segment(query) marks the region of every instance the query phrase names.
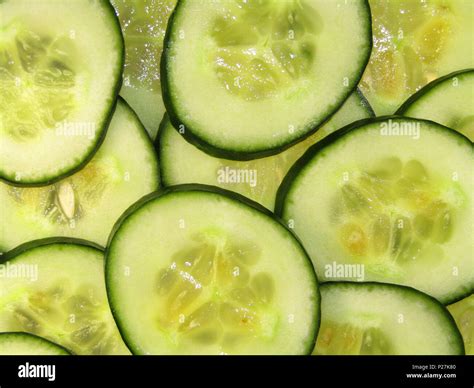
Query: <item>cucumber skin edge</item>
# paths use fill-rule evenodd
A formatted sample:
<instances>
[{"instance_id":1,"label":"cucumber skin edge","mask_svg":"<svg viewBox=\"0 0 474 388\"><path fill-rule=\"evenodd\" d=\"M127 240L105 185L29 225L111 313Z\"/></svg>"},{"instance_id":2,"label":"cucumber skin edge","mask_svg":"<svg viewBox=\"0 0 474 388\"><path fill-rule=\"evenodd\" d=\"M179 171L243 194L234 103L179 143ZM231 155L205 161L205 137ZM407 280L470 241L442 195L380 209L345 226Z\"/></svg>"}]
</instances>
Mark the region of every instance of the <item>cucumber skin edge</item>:
<instances>
[{"instance_id":1,"label":"cucumber skin edge","mask_svg":"<svg viewBox=\"0 0 474 388\"><path fill-rule=\"evenodd\" d=\"M50 237L46 238L38 239L23 243L12 249L0 255L0 265L13 260L20 256L27 251L37 248L46 246L51 245L59 244L64 245L73 245L95 250L104 253L104 248L96 243L83 239L74 238L68 237Z\"/></svg>"},{"instance_id":2,"label":"cucumber skin edge","mask_svg":"<svg viewBox=\"0 0 474 388\"><path fill-rule=\"evenodd\" d=\"M412 120L421 122L441 128L449 132L452 136L457 137L461 140L467 143L474 149L474 145L466 136L443 125L430 120L413 118L396 115L389 115L387 116L381 116L373 118L368 118L355 121L330 134L307 149L307 150L293 165L285 176L277 192L275 207L275 214L282 219L285 208L285 200L290 191L295 180L299 174L311 161L321 151L330 146L345 135L371 124L385 121L386 120Z\"/></svg>"},{"instance_id":3,"label":"cucumber skin edge","mask_svg":"<svg viewBox=\"0 0 474 388\"><path fill-rule=\"evenodd\" d=\"M20 182L11 179L7 177L0 176L0 182L16 187L40 187L53 184L74 174L79 171L92 159L99 149L105 139L112 118L115 111L119 94L123 81L123 72L125 61L125 44L119 21L114 8L108 0L100 0L100 2L104 8L110 13L111 19L114 20L114 27L118 33L116 34L119 45L120 53L120 60L118 64L118 74L115 87L110 96L112 101L108 109L102 122L100 135L96 138L96 143L91 147L91 151L86 155L80 163L73 168L66 171L54 177L47 177L38 181L30 182L26 181Z\"/></svg>"},{"instance_id":4,"label":"cucumber skin edge","mask_svg":"<svg viewBox=\"0 0 474 388\"><path fill-rule=\"evenodd\" d=\"M445 81L457 76L468 74L474 72L474 68L469 68L467 69L455 71L443 76L436 79L432 81L420 89L404 101L393 115L399 115L403 116L406 111L416 102L421 98L428 94L434 88Z\"/></svg>"},{"instance_id":5,"label":"cucumber skin edge","mask_svg":"<svg viewBox=\"0 0 474 388\"><path fill-rule=\"evenodd\" d=\"M14 331L10 331L6 332L1 332L0 334L0 338L3 336L13 336L18 337L18 336L22 337L25 336L48 344L52 346L52 348L58 348L58 350L61 350L65 353L63 354L52 355L53 357L57 356L70 355L75 355L72 351L60 345L45 338L28 332Z\"/></svg>"},{"instance_id":6,"label":"cucumber skin edge","mask_svg":"<svg viewBox=\"0 0 474 388\"><path fill-rule=\"evenodd\" d=\"M174 10L171 14L168 22L164 40L163 49L160 62L161 85L163 101L170 121L175 128L179 128L180 125L184 125L187 129L182 135L187 141L206 153L217 158L240 161L245 161L267 157L277 154L304 140L313 134L331 119L334 114L340 109L350 95L358 89L358 85L369 62L373 46L372 31L372 17L369 2L368 0L361 0L361 6L367 10L367 37L368 47L365 60L361 62L361 67L360 76L355 81L353 87L347 90L345 95L337 105L333 108L331 113L313 128L307 129L303 135L288 142L269 149L263 149L249 152L218 148L197 135L193 133L192 127L185 124L180 120L172 102L167 71L167 60L169 48L169 44L173 30L174 21L179 13L181 6L188 0L178 0Z\"/></svg>"},{"instance_id":7,"label":"cucumber skin edge","mask_svg":"<svg viewBox=\"0 0 474 388\"><path fill-rule=\"evenodd\" d=\"M465 355L465 347L463 337L453 317L447 309L445 305L435 298L428 294L409 286L389 283L377 282L362 282L340 281L329 281L320 283L320 288L323 289L330 287L342 286L347 288L352 287L369 289L370 288L382 288L402 291L414 295L418 295L426 300L430 300L439 310L451 325L457 341L456 341L460 351L459 356Z\"/></svg>"},{"instance_id":8,"label":"cucumber skin edge","mask_svg":"<svg viewBox=\"0 0 474 388\"><path fill-rule=\"evenodd\" d=\"M269 217L287 231L293 237L306 259L306 266L312 276L315 287L315 298L314 302L316 306L315 312L318 318L313 321L313 336L309 339L307 347L304 355L310 355L315 346L321 322L321 301L320 284L315 269L309 256L299 238L272 212L258 203L240 194L228 190L213 186L193 183L194 184L183 184L167 187L163 187L157 191L144 196L127 209L116 222L111 232L105 249L104 262L106 292L110 308L121 337L128 348L135 355L141 355L136 346L129 340L120 320L111 301L114 300L113 293L110 287L109 272L107 268L110 264L110 248L115 235L127 219L143 206L152 201L168 194L179 192L199 191L222 195L229 199L240 203L264 214Z\"/></svg>"}]
</instances>

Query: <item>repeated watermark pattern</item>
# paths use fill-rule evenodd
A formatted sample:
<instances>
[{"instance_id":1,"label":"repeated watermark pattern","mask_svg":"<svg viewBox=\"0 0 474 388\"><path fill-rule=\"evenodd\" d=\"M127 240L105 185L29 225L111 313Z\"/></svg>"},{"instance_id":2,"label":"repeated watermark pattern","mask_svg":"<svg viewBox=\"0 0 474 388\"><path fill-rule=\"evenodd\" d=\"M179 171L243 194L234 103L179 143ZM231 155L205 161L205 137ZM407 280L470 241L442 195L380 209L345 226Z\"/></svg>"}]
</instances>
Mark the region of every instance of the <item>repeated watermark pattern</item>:
<instances>
[{"instance_id":1,"label":"repeated watermark pattern","mask_svg":"<svg viewBox=\"0 0 474 388\"><path fill-rule=\"evenodd\" d=\"M244 169L232 168L227 166L220 168L217 172L217 182L220 184L247 184L251 187L255 187L257 184L257 170L253 169Z\"/></svg>"}]
</instances>

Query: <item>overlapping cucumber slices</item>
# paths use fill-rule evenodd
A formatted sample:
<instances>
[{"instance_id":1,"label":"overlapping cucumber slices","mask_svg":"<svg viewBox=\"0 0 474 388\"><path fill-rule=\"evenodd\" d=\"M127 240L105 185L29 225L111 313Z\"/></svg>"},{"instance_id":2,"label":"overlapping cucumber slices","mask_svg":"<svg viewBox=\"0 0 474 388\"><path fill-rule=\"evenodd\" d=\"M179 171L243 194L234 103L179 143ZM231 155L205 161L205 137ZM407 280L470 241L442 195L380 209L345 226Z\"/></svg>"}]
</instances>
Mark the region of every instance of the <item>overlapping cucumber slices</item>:
<instances>
[{"instance_id":1,"label":"overlapping cucumber slices","mask_svg":"<svg viewBox=\"0 0 474 388\"><path fill-rule=\"evenodd\" d=\"M323 125L317 132L301 142L277 155L249 161L235 161L213 157L203 152L183 139L171 124L167 116L163 119L157 141L157 147L159 154L162 182L166 185L173 185L187 183L198 183L214 185L237 192L246 196L273 210L276 192L284 176L295 161L312 145L337 129L354 121L372 116L371 108L360 93L354 92L327 124Z\"/></svg>"},{"instance_id":2,"label":"overlapping cucumber slices","mask_svg":"<svg viewBox=\"0 0 474 388\"><path fill-rule=\"evenodd\" d=\"M24 242L35 239L54 236L69 236L87 239L105 245L109 233L113 225L125 209L141 197L157 189L159 184L157 159L151 142L145 130L134 113L123 100L119 100L106 138L98 153L94 157L81 171L52 185L34 188L16 187L0 183L0 250L6 251Z\"/></svg>"},{"instance_id":3,"label":"overlapping cucumber slices","mask_svg":"<svg viewBox=\"0 0 474 388\"><path fill-rule=\"evenodd\" d=\"M405 116L431 120L456 130L468 137L472 141L474 141L474 112L473 108L474 94L474 69L468 69L449 74L432 82L420 90L408 99L400 108L396 113Z\"/></svg>"},{"instance_id":4,"label":"overlapping cucumber slices","mask_svg":"<svg viewBox=\"0 0 474 388\"><path fill-rule=\"evenodd\" d=\"M78 0L71 2L62 2L18 0L0 1L0 104L2 111L0 118L0 178L17 184L30 185L46 184L78 170L95 152L105 133L120 85L123 62L123 43L118 21L110 4L105 1Z\"/></svg>"},{"instance_id":5,"label":"overlapping cucumber slices","mask_svg":"<svg viewBox=\"0 0 474 388\"><path fill-rule=\"evenodd\" d=\"M8 333L0 333L0 355L69 355L70 353L64 348L52 342L38 336L22 332L10 332Z\"/></svg>"},{"instance_id":6,"label":"overlapping cucumber slices","mask_svg":"<svg viewBox=\"0 0 474 388\"><path fill-rule=\"evenodd\" d=\"M465 346L466 354L470 355L474 355L474 294L473 294L455 303L448 306L448 309L454 318L463 337L464 342Z\"/></svg>"},{"instance_id":7,"label":"overlapping cucumber slices","mask_svg":"<svg viewBox=\"0 0 474 388\"><path fill-rule=\"evenodd\" d=\"M431 81L454 71L474 67L474 57L472 53L472 38L474 31L472 20L474 5L473 1L443 0L369 0L373 22L374 47L371 58L360 84L361 89L378 115L391 114L412 94Z\"/></svg>"},{"instance_id":8,"label":"overlapping cucumber slices","mask_svg":"<svg viewBox=\"0 0 474 388\"><path fill-rule=\"evenodd\" d=\"M320 355L464 355L464 348L461 335L452 318L444 306L434 299L412 288L380 283L368 283L332 282L321 285L322 304L321 309L321 327L313 354Z\"/></svg>"},{"instance_id":9,"label":"overlapping cucumber slices","mask_svg":"<svg viewBox=\"0 0 474 388\"><path fill-rule=\"evenodd\" d=\"M120 22L125 42L125 49L126 53L122 87L119 94L131 105L150 134L154 139L165 110L161 95L160 74L160 57L163 47L163 41L169 16L178 0L110 0L115 8Z\"/></svg>"},{"instance_id":10,"label":"overlapping cucumber slices","mask_svg":"<svg viewBox=\"0 0 474 388\"><path fill-rule=\"evenodd\" d=\"M134 354L309 354L313 348L319 321L319 294L316 277L310 261L300 244L284 226L262 207L247 202L244 197L209 186L182 185L151 195L135 204L118 223L108 245L106 259L106 280L110 305L123 337Z\"/></svg>"},{"instance_id":11,"label":"overlapping cucumber slices","mask_svg":"<svg viewBox=\"0 0 474 388\"><path fill-rule=\"evenodd\" d=\"M370 120L334 133L310 149L291 169L283 182L278 195L277 210L302 240L313 261L320 279L375 280L412 286L437 298L444 303L455 301L471 290L474 277L472 258L474 175L474 153L472 143L457 132L429 121L394 117ZM357 264L365 271L347 271Z\"/></svg>"},{"instance_id":12,"label":"overlapping cucumber slices","mask_svg":"<svg viewBox=\"0 0 474 388\"><path fill-rule=\"evenodd\" d=\"M371 33L370 12L366 2L337 0L329 2L321 0L220 0L216 1L187 1L179 2L171 18L162 59L162 81L164 101L172 123L192 142L212 154L231 159L247 160L256 156L262 157L279 152L309 133L338 109L357 85L367 61L371 47Z\"/></svg>"},{"instance_id":13,"label":"overlapping cucumber slices","mask_svg":"<svg viewBox=\"0 0 474 388\"><path fill-rule=\"evenodd\" d=\"M27 243L6 254L5 259L0 268L2 275L0 279L0 332L22 331L41 336L62 346L76 354L128 354L128 350L122 341L110 311L105 291L103 265L103 252L98 248L80 240L54 238Z\"/></svg>"}]
</instances>

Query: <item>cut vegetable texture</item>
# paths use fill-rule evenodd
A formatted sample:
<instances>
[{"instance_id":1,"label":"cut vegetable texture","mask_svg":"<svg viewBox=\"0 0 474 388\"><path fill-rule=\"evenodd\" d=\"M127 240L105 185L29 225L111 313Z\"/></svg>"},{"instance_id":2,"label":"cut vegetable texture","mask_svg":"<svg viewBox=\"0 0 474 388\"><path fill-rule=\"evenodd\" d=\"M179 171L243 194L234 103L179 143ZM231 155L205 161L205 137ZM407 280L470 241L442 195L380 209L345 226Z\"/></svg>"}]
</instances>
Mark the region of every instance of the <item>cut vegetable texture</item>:
<instances>
[{"instance_id":1,"label":"cut vegetable texture","mask_svg":"<svg viewBox=\"0 0 474 388\"><path fill-rule=\"evenodd\" d=\"M315 133L300 143L277 155L250 161L234 161L212 157L187 142L172 126L167 116L163 119L157 141L157 147L159 154L162 181L165 186L187 183L198 183L214 185L240 193L258 202L269 209L273 210L276 192L284 176L292 165L304 152L307 148L335 130L356 120L371 117L373 114L369 105L360 93L354 92L330 120Z\"/></svg>"},{"instance_id":2,"label":"cut vegetable texture","mask_svg":"<svg viewBox=\"0 0 474 388\"><path fill-rule=\"evenodd\" d=\"M0 104L2 111L0 118L0 178L21 185L37 185L51 183L80 169L92 156L102 141L111 116L116 96L120 87L123 62L123 42L118 21L108 1L77 0L72 2L54 1L5 0L0 2Z\"/></svg>"},{"instance_id":3,"label":"cut vegetable texture","mask_svg":"<svg viewBox=\"0 0 474 388\"><path fill-rule=\"evenodd\" d=\"M468 355L474 355L474 294L473 294L454 304L448 306L448 309L454 318L460 331L463 337L466 353Z\"/></svg>"},{"instance_id":4,"label":"cut vegetable texture","mask_svg":"<svg viewBox=\"0 0 474 388\"><path fill-rule=\"evenodd\" d=\"M133 108L150 134L154 139L165 110L161 95L159 59L163 48L163 42L168 19L178 0L112 0L120 21L125 42L125 49L126 53L122 87L119 93Z\"/></svg>"},{"instance_id":5,"label":"cut vegetable texture","mask_svg":"<svg viewBox=\"0 0 474 388\"><path fill-rule=\"evenodd\" d=\"M474 111L473 107L474 95L474 69L469 69L453 73L432 82L420 90L408 99L400 108L396 113L405 116L431 120L456 130L468 137L472 141L474 141Z\"/></svg>"},{"instance_id":6,"label":"cut vegetable texture","mask_svg":"<svg viewBox=\"0 0 474 388\"><path fill-rule=\"evenodd\" d=\"M121 334L134 354L308 354L313 349L319 321L319 294L316 277L310 261L302 247L291 232L262 207L237 194L209 186L197 185L181 185L148 196L131 207L117 224L108 246L106 257L106 281L110 304Z\"/></svg>"},{"instance_id":7,"label":"cut vegetable texture","mask_svg":"<svg viewBox=\"0 0 474 388\"><path fill-rule=\"evenodd\" d=\"M145 130L134 113L123 100L119 100L106 138L98 153L94 157L81 171L52 185L35 188L15 187L0 183L0 251L8 250L27 241L40 238L56 236L67 236L83 238L105 245L113 225L127 207L143 196L157 189L159 185L159 176L157 159L151 142Z\"/></svg>"},{"instance_id":8,"label":"cut vegetable texture","mask_svg":"<svg viewBox=\"0 0 474 388\"><path fill-rule=\"evenodd\" d=\"M6 254L1 267L2 275L0 279L0 332L22 331L41 336L63 346L76 354L129 354L128 350L122 341L109 309L104 285L103 252L97 247L82 240L53 238L27 243Z\"/></svg>"},{"instance_id":9,"label":"cut vegetable texture","mask_svg":"<svg viewBox=\"0 0 474 388\"><path fill-rule=\"evenodd\" d=\"M433 122L395 117L370 119L345 128L330 135L314 146L294 165L285 178L277 196L277 211L302 240L315 266L321 280L356 279L360 272L332 270L336 268L357 268L350 266L357 264L363 267L365 280L370 280L409 285L437 298L444 303L452 302L471 292L474 281L474 270L472 253L474 185L474 157L473 146L468 139L456 132Z\"/></svg>"},{"instance_id":10,"label":"cut vegetable texture","mask_svg":"<svg viewBox=\"0 0 474 388\"><path fill-rule=\"evenodd\" d=\"M413 93L431 81L454 71L474 67L474 55L472 41L474 26L472 19L474 12L474 5L473 1L457 0L369 0L373 21L374 47L369 63L359 86L378 115L391 114Z\"/></svg>"},{"instance_id":11,"label":"cut vegetable texture","mask_svg":"<svg viewBox=\"0 0 474 388\"><path fill-rule=\"evenodd\" d=\"M8 333L0 333L0 355L69 355L70 353L62 347L52 342L40 337L26 333L20 332L12 332Z\"/></svg>"},{"instance_id":12,"label":"cut vegetable texture","mask_svg":"<svg viewBox=\"0 0 474 388\"><path fill-rule=\"evenodd\" d=\"M351 1L337 0L329 2L320 0L261 1L251 0L185 1L179 2L170 20L162 60L162 86L165 104L172 123L190 141L210 154L228 159L247 160L274 154L295 143L320 125L338 109L355 88L367 62L371 47L371 24L368 4L362 0Z\"/></svg>"},{"instance_id":13,"label":"cut vegetable texture","mask_svg":"<svg viewBox=\"0 0 474 388\"><path fill-rule=\"evenodd\" d=\"M464 348L461 335L447 309L433 298L412 288L380 283L368 283L332 282L321 285L322 304L321 309L322 316L320 332L313 354L320 355L464 355Z\"/></svg>"}]
</instances>

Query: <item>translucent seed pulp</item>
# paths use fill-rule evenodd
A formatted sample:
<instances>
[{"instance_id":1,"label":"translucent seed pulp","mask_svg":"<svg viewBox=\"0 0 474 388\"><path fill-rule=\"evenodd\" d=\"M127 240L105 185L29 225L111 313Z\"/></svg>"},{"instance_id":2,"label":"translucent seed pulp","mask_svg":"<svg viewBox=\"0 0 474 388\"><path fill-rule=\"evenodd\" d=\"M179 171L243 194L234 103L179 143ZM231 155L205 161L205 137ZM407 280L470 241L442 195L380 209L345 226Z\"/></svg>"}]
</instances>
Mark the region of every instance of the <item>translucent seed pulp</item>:
<instances>
[{"instance_id":1,"label":"translucent seed pulp","mask_svg":"<svg viewBox=\"0 0 474 388\"><path fill-rule=\"evenodd\" d=\"M252 267L260 260L261 250L253 241L237 238L226 238L223 244L201 236L190 245L178 251L173 255L169 266L158 271L156 280L157 312L157 324L159 330L179 334L180 341L211 345L217 345L230 352L255 335L261 335L261 316L270 311L276 292L274 281L271 275L265 272L253 272Z\"/></svg>"},{"instance_id":2,"label":"translucent seed pulp","mask_svg":"<svg viewBox=\"0 0 474 388\"><path fill-rule=\"evenodd\" d=\"M75 56L74 41L68 36L58 36L54 37L38 34L19 24L12 24L5 36L14 36L13 41L0 41L0 105L5 113L2 117L0 123L0 130L16 142L25 142L35 140L46 130L53 130L70 116L76 105L77 84L76 75L72 63Z\"/></svg>"},{"instance_id":3,"label":"translucent seed pulp","mask_svg":"<svg viewBox=\"0 0 474 388\"><path fill-rule=\"evenodd\" d=\"M52 185L32 188L24 188L9 186L6 189L8 194L23 208L30 214L34 214L40 221L46 220L52 224L68 225L72 228L76 227L78 222L87 214L87 210L95 208L100 201L102 197L106 195L108 189L112 188L112 177L116 172L112 166L104 159L96 158L87 164L83 169L72 176Z\"/></svg>"},{"instance_id":4,"label":"translucent seed pulp","mask_svg":"<svg viewBox=\"0 0 474 388\"><path fill-rule=\"evenodd\" d=\"M354 178L340 185L339 190L335 193L329 215L331 222L337 226L340 244L349 255L358 260L389 260L402 266L417 260L429 261L433 263L439 262L444 256L443 244L449 241L453 233L455 214L455 208L443 200L437 192L437 187L425 166L419 160L409 160L403 163L399 158L390 156L379 160L374 167L356 173Z\"/></svg>"},{"instance_id":5,"label":"translucent seed pulp","mask_svg":"<svg viewBox=\"0 0 474 388\"><path fill-rule=\"evenodd\" d=\"M104 316L104 311L108 312L105 305L97 299L94 291L95 287L89 284L84 284L73 291L66 280L62 280L45 290L30 290L22 301L13 302L9 307L12 312L9 324L12 330L19 330L39 335L61 344L79 354L112 354L116 351L120 351L122 346L119 335L111 318Z\"/></svg>"},{"instance_id":6,"label":"translucent seed pulp","mask_svg":"<svg viewBox=\"0 0 474 388\"><path fill-rule=\"evenodd\" d=\"M455 12L444 2L428 1L398 0L393 2L388 1L370 1L374 30L374 48L368 65L360 85L363 93L367 96L374 98L374 103L388 103L388 107L380 107L392 111L406 98L420 88L439 76L438 63L455 37ZM380 114L389 112L384 110Z\"/></svg>"},{"instance_id":7,"label":"translucent seed pulp","mask_svg":"<svg viewBox=\"0 0 474 388\"><path fill-rule=\"evenodd\" d=\"M320 27L321 19L317 13L306 1L264 2L256 0L243 1L236 1L236 6L229 8L227 13L215 20L212 30L212 36L216 47L212 57L217 77L226 90L249 101L272 97L281 87L288 87L295 80L305 76L312 66L316 50L315 43L315 37Z\"/></svg>"},{"instance_id":8,"label":"translucent seed pulp","mask_svg":"<svg viewBox=\"0 0 474 388\"><path fill-rule=\"evenodd\" d=\"M392 347L387 337L381 329L374 327L359 327L346 323L324 322L321 327L313 354L328 355L389 355L392 351Z\"/></svg>"}]
</instances>

